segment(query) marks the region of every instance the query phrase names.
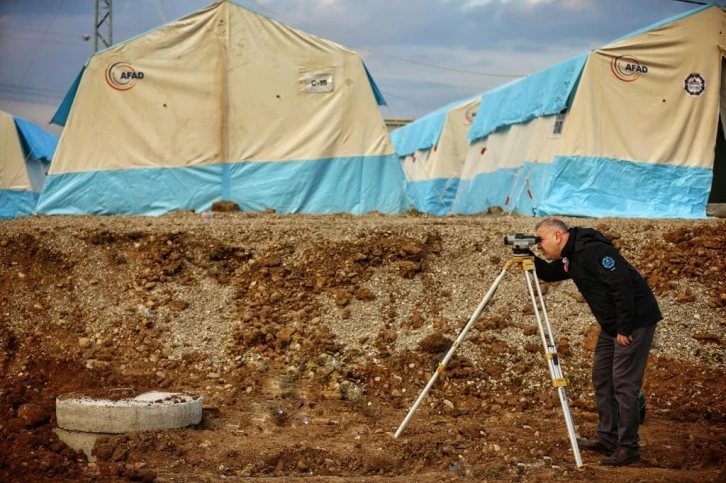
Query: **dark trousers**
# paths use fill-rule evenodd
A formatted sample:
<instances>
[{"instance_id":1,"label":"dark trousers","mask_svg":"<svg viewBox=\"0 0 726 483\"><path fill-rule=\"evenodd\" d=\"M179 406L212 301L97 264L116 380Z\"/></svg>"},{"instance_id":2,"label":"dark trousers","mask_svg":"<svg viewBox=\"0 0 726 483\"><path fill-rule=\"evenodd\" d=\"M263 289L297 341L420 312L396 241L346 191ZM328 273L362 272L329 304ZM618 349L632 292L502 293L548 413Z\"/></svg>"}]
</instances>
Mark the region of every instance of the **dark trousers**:
<instances>
[{"instance_id":1,"label":"dark trousers","mask_svg":"<svg viewBox=\"0 0 726 483\"><path fill-rule=\"evenodd\" d=\"M639 410L637 400L637 393L641 389L649 352L656 325L635 329L632 333L633 341L627 346L618 345L616 339L601 330L596 345L592 375L599 418L597 433L599 440L610 446L619 445L635 449L639 448Z\"/></svg>"}]
</instances>

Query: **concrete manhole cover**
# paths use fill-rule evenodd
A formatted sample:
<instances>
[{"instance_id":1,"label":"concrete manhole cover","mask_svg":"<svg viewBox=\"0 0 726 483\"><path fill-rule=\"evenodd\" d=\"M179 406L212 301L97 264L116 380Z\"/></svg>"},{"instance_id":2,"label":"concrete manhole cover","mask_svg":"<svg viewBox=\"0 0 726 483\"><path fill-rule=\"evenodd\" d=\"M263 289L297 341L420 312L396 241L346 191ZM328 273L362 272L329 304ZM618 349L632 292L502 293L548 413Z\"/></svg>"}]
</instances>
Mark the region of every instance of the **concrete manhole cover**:
<instances>
[{"instance_id":1,"label":"concrete manhole cover","mask_svg":"<svg viewBox=\"0 0 726 483\"><path fill-rule=\"evenodd\" d=\"M136 395L131 392L125 397L120 397L120 393L112 391L107 398L92 397L76 394L69 394L58 397L56 401L56 413L57 423L60 428L71 431L118 434L127 432L160 429L177 429L197 424L201 421L203 401L201 397L185 393L152 392Z\"/></svg>"}]
</instances>

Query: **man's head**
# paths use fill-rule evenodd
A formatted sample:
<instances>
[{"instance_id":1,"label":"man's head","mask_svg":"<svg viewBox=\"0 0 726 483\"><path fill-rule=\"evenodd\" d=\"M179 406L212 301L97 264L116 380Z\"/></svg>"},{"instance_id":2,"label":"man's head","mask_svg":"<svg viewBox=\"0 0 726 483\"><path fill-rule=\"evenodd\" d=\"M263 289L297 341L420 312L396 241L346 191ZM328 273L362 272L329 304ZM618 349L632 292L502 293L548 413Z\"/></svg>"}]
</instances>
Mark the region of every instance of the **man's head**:
<instances>
[{"instance_id":1,"label":"man's head","mask_svg":"<svg viewBox=\"0 0 726 483\"><path fill-rule=\"evenodd\" d=\"M546 259L551 260L562 259L561 253L569 238L568 226L562 220L555 218L547 218L536 224L536 235L542 240L536 245L543 253Z\"/></svg>"}]
</instances>

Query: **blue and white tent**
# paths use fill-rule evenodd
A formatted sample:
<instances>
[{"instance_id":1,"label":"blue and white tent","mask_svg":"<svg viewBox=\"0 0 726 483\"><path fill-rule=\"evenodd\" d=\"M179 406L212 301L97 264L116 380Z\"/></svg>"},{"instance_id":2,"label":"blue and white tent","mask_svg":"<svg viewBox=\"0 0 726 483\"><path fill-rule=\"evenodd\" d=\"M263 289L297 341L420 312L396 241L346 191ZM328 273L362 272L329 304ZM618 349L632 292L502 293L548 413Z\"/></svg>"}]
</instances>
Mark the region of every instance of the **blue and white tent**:
<instances>
[{"instance_id":1,"label":"blue and white tent","mask_svg":"<svg viewBox=\"0 0 726 483\"><path fill-rule=\"evenodd\" d=\"M467 134L476 115L480 100L479 96L452 103L392 132L391 138L401 161L407 181L407 194L413 205L418 211L439 215L447 215L451 210L451 205L459 187L459 183L468 147Z\"/></svg>"},{"instance_id":2,"label":"blue and white tent","mask_svg":"<svg viewBox=\"0 0 726 483\"><path fill-rule=\"evenodd\" d=\"M721 64L726 45L726 12L716 5L707 5L647 27L605 46L566 61L532 75L484 93L467 136L468 150L461 174L446 181L448 185L459 185L454 196L446 192L448 212L459 214L483 213L494 206L529 215L552 215L675 218L704 218L707 202L726 203L726 142L718 119L726 120L726 101L722 95L726 71ZM417 203L419 210L443 215L440 204ZM437 138L422 135L417 146L435 146ZM441 111L430 117L439 120L435 127L441 132ZM409 185L417 186L417 178Z\"/></svg>"},{"instance_id":3,"label":"blue and white tent","mask_svg":"<svg viewBox=\"0 0 726 483\"><path fill-rule=\"evenodd\" d=\"M250 11L228 1L219 1L186 17L90 57L53 119L65 128L37 210L49 214L133 214L156 215L179 209L207 210L216 200L232 200L244 211L274 210L284 213L398 213L409 209L403 173L377 105L386 103L358 54L333 42L302 32Z\"/></svg>"},{"instance_id":4,"label":"blue and white tent","mask_svg":"<svg viewBox=\"0 0 726 483\"><path fill-rule=\"evenodd\" d=\"M53 135L26 120L16 116L0 111L0 219L8 219L31 214L35 211L36 204L45 179L48 168L57 144L57 138Z\"/></svg>"}]
</instances>

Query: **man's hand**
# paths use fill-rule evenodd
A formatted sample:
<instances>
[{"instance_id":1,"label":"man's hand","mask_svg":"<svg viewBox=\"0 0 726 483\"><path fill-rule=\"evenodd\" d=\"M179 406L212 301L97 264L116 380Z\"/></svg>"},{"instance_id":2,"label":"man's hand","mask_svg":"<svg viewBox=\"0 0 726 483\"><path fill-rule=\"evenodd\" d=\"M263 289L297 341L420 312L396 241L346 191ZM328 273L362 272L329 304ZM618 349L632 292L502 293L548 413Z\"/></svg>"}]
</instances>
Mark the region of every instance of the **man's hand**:
<instances>
[{"instance_id":1,"label":"man's hand","mask_svg":"<svg viewBox=\"0 0 726 483\"><path fill-rule=\"evenodd\" d=\"M626 346L630 344L633 340L633 339L632 335L628 336L617 334L617 343L622 346Z\"/></svg>"}]
</instances>

